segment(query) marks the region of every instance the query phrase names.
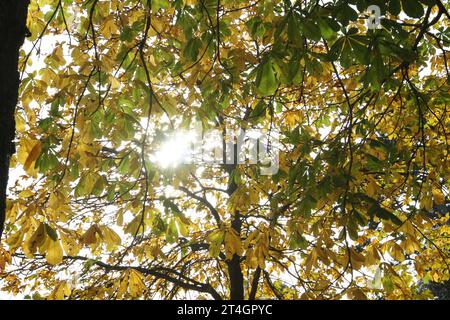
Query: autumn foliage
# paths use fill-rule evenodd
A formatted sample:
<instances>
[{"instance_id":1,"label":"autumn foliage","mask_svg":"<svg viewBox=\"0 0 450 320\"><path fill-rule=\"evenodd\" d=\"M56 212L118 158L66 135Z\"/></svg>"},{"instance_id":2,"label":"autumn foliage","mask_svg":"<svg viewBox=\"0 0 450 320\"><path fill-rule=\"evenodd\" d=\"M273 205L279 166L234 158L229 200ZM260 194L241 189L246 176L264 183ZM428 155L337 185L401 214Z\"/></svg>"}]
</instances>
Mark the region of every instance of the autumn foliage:
<instances>
[{"instance_id":1,"label":"autumn foliage","mask_svg":"<svg viewBox=\"0 0 450 320\"><path fill-rule=\"evenodd\" d=\"M20 55L21 85L16 121L17 154L12 158L7 218L0 249L1 289L7 292L39 299L181 299L185 298L244 299L431 299L426 283L450 281L449 168L448 143L450 92L450 7L447 1L433 0L346 1L136 0L31 0L27 23L31 34ZM274 175L260 175L261 164L182 164L164 167L152 156L174 132L187 128L199 121L205 129L252 128L279 135L279 171ZM377 29L367 29L368 5L379 5L383 17Z\"/></svg>"}]
</instances>

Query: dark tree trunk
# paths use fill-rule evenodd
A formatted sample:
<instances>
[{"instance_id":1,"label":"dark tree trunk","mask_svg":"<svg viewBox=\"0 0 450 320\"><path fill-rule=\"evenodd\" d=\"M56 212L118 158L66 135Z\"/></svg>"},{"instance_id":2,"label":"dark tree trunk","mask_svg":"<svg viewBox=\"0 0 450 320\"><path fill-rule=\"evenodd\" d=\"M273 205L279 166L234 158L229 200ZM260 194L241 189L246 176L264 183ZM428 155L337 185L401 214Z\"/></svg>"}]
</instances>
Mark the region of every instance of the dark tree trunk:
<instances>
[{"instance_id":1,"label":"dark tree trunk","mask_svg":"<svg viewBox=\"0 0 450 320\"><path fill-rule=\"evenodd\" d=\"M234 254L231 260L227 262L227 264L230 280L230 300L244 300L244 280L240 263L240 258L238 255ZM241 227L242 223L241 218L239 211L237 211L232 223L232 227L239 235L241 231Z\"/></svg>"},{"instance_id":2,"label":"dark tree trunk","mask_svg":"<svg viewBox=\"0 0 450 320\"><path fill-rule=\"evenodd\" d=\"M14 143L15 129L14 113L18 101L19 79L18 63L19 57L19 50L23 43L27 33L26 22L29 0L1 0L0 3L0 239L4 228L6 205L6 192L8 180L9 164L10 157L15 151Z\"/></svg>"},{"instance_id":3,"label":"dark tree trunk","mask_svg":"<svg viewBox=\"0 0 450 320\"><path fill-rule=\"evenodd\" d=\"M230 300L244 300L244 289L243 276L240 264L240 257L235 254L232 259L232 260L228 262L228 268L230 280Z\"/></svg>"},{"instance_id":4,"label":"dark tree trunk","mask_svg":"<svg viewBox=\"0 0 450 320\"><path fill-rule=\"evenodd\" d=\"M244 300L244 279L240 262L240 258L238 255L234 254L231 260L226 261L229 277L230 283L230 300ZM233 157L234 155L234 160L232 165L225 165L225 169L228 173L229 177L229 182L227 192L230 197L238 188L238 187L232 175L233 170L236 169L236 165L238 162L238 156L240 152L238 149L238 145L235 142ZM236 210L232 221L231 227L240 235L241 231L242 223L240 211ZM225 163L226 156L224 152L224 161ZM225 144L225 140L223 143Z\"/></svg>"}]
</instances>

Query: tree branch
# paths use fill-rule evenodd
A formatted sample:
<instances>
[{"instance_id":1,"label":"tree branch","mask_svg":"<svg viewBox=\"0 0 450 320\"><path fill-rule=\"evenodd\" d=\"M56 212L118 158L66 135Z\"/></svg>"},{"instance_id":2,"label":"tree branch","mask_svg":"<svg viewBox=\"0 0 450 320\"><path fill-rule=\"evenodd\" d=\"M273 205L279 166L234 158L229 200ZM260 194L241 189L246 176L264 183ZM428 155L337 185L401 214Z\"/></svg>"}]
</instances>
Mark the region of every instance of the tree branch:
<instances>
[{"instance_id":1,"label":"tree branch","mask_svg":"<svg viewBox=\"0 0 450 320\"><path fill-rule=\"evenodd\" d=\"M186 280L184 282L180 279L163 272L161 271L172 273L180 277L180 273L176 271L169 268L154 268L150 269L142 267L136 266L124 266L118 265L116 266L107 264L101 261L95 261L94 264L109 271L122 271L130 269L133 269L145 275L150 275L170 282L184 289L210 294L215 300L220 300L222 299L218 292L208 283L202 283L184 276L181 277ZM70 260L87 261L92 259L81 256L65 256L63 260Z\"/></svg>"}]
</instances>

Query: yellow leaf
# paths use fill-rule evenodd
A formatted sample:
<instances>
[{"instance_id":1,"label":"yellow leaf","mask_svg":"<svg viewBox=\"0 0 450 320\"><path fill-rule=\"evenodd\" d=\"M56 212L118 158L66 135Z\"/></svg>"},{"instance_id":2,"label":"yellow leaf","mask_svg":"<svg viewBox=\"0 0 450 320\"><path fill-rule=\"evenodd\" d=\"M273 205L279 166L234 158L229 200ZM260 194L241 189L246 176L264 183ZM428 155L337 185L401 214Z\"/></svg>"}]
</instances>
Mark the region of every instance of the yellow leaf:
<instances>
[{"instance_id":1,"label":"yellow leaf","mask_svg":"<svg viewBox=\"0 0 450 320\"><path fill-rule=\"evenodd\" d=\"M445 203L445 199L444 195L441 190L437 189L433 189L432 192L434 200L437 205L441 205Z\"/></svg>"},{"instance_id":2,"label":"yellow leaf","mask_svg":"<svg viewBox=\"0 0 450 320\"><path fill-rule=\"evenodd\" d=\"M242 256L243 252L243 246L241 240L239 236L233 228L229 228L225 233L224 241L225 243L226 255L227 259L232 259L233 255L236 254L240 256Z\"/></svg>"},{"instance_id":3,"label":"yellow leaf","mask_svg":"<svg viewBox=\"0 0 450 320\"><path fill-rule=\"evenodd\" d=\"M431 211L433 207L433 200L431 196L432 195L430 195L427 194L422 197L420 205L421 209L428 211Z\"/></svg>"},{"instance_id":4,"label":"yellow leaf","mask_svg":"<svg viewBox=\"0 0 450 320\"><path fill-rule=\"evenodd\" d=\"M8 245L11 249L16 248L21 245L22 241L23 241L24 233L20 230L7 238L7 243Z\"/></svg>"},{"instance_id":5,"label":"yellow leaf","mask_svg":"<svg viewBox=\"0 0 450 320\"><path fill-rule=\"evenodd\" d=\"M81 239L80 239L83 244L88 245L94 244L98 241L97 240L96 234L102 235L101 231L97 225L95 224L94 223L81 237Z\"/></svg>"},{"instance_id":6,"label":"yellow leaf","mask_svg":"<svg viewBox=\"0 0 450 320\"><path fill-rule=\"evenodd\" d=\"M210 241L209 252L211 256L215 258L219 256L220 252L220 248L224 239L224 231L220 230L217 230L213 232L208 236L208 240Z\"/></svg>"},{"instance_id":7,"label":"yellow leaf","mask_svg":"<svg viewBox=\"0 0 450 320\"><path fill-rule=\"evenodd\" d=\"M120 86L120 81L115 77L110 77L111 85L111 89L114 90L118 89Z\"/></svg>"},{"instance_id":8,"label":"yellow leaf","mask_svg":"<svg viewBox=\"0 0 450 320\"><path fill-rule=\"evenodd\" d=\"M7 251L4 249L0 247L0 271L1 273L4 269L5 271L6 264L12 263L11 262L11 254Z\"/></svg>"},{"instance_id":9,"label":"yellow leaf","mask_svg":"<svg viewBox=\"0 0 450 320\"><path fill-rule=\"evenodd\" d=\"M113 246L120 245L121 243L121 239L120 237L115 231L108 227L104 226L101 228L103 234L103 238L108 246L115 247Z\"/></svg>"},{"instance_id":10,"label":"yellow leaf","mask_svg":"<svg viewBox=\"0 0 450 320\"><path fill-rule=\"evenodd\" d=\"M376 195L379 188L377 184L374 179L370 179L369 183L367 184L367 188L366 190L368 195L373 198Z\"/></svg>"},{"instance_id":11,"label":"yellow leaf","mask_svg":"<svg viewBox=\"0 0 450 320\"><path fill-rule=\"evenodd\" d=\"M352 247L351 252L351 259L352 265L355 270L359 270L365 262L365 258L362 254L358 252L354 249Z\"/></svg>"},{"instance_id":12,"label":"yellow leaf","mask_svg":"<svg viewBox=\"0 0 450 320\"><path fill-rule=\"evenodd\" d=\"M64 232L60 233L62 242L63 249L66 254L72 256L76 256L79 252L81 250L81 246L73 236L66 234Z\"/></svg>"},{"instance_id":13,"label":"yellow leaf","mask_svg":"<svg viewBox=\"0 0 450 320\"><path fill-rule=\"evenodd\" d=\"M116 299L121 299L126 292L128 287L129 279L129 274L127 273L122 277L124 278L120 279L117 285L118 288L116 296Z\"/></svg>"},{"instance_id":14,"label":"yellow leaf","mask_svg":"<svg viewBox=\"0 0 450 320\"><path fill-rule=\"evenodd\" d=\"M63 205L65 201L64 197L61 193L57 192L54 192L50 194L50 195L48 203L49 207L53 209L57 209L62 205Z\"/></svg>"},{"instance_id":15,"label":"yellow leaf","mask_svg":"<svg viewBox=\"0 0 450 320\"><path fill-rule=\"evenodd\" d=\"M107 18L100 29L100 31L106 39L109 39L113 33L114 35L118 30L117 26L116 26L114 18L111 16L108 18Z\"/></svg>"},{"instance_id":16,"label":"yellow leaf","mask_svg":"<svg viewBox=\"0 0 450 320\"><path fill-rule=\"evenodd\" d=\"M28 154L28 155L24 164L24 168L27 172L29 170L32 164L36 161L39 156L41 152L42 145L40 141L37 141L35 145L33 147Z\"/></svg>"},{"instance_id":17,"label":"yellow leaf","mask_svg":"<svg viewBox=\"0 0 450 320\"><path fill-rule=\"evenodd\" d=\"M246 262L248 266L248 267L253 269L257 267L259 263L258 258L254 252L253 248L249 248L246 252Z\"/></svg>"},{"instance_id":18,"label":"yellow leaf","mask_svg":"<svg viewBox=\"0 0 450 320\"><path fill-rule=\"evenodd\" d=\"M38 247L42 246L44 243L46 238L46 234L45 227L43 223L42 222L30 238L27 243L27 247L28 249L31 253L35 253Z\"/></svg>"},{"instance_id":19,"label":"yellow leaf","mask_svg":"<svg viewBox=\"0 0 450 320\"><path fill-rule=\"evenodd\" d=\"M146 289L145 284L143 280L143 275L139 272L137 270L131 269L129 275L129 282L128 284L129 288L129 292L132 298L140 297L145 290Z\"/></svg>"},{"instance_id":20,"label":"yellow leaf","mask_svg":"<svg viewBox=\"0 0 450 320\"><path fill-rule=\"evenodd\" d=\"M22 132L25 131L26 127L26 123L24 119L21 115L17 114L16 114L15 118L16 124L16 129L18 132Z\"/></svg>"},{"instance_id":21,"label":"yellow leaf","mask_svg":"<svg viewBox=\"0 0 450 320\"><path fill-rule=\"evenodd\" d=\"M373 265L377 264L380 260L380 256L376 246L373 245L367 248L367 250L366 261L367 265Z\"/></svg>"},{"instance_id":22,"label":"yellow leaf","mask_svg":"<svg viewBox=\"0 0 450 320\"><path fill-rule=\"evenodd\" d=\"M61 263L63 259L63 253L61 245L59 240L55 241L49 238L48 237L48 241L49 241L47 250L46 259L49 264L55 265Z\"/></svg>"},{"instance_id":23,"label":"yellow leaf","mask_svg":"<svg viewBox=\"0 0 450 320\"><path fill-rule=\"evenodd\" d=\"M186 5L191 6L195 6L195 4L199 1L197 0L183 0L183 3Z\"/></svg>"},{"instance_id":24,"label":"yellow leaf","mask_svg":"<svg viewBox=\"0 0 450 320\"><path fill-rule=\"evenodd\" d=\"M62 47L64 46L60 45L58 46L57 46L53 53L52 57L53 57L55 61L56 61L61 65L65 65L66 63L66 61L64 57L63 51Z\"/></svg>"},{"instance_id":25,"label":"yellow leaf","mask_svg":"<svg viewBox=\"0 0 450 320\"><path fill-rule=\"evenodd\" d=\"M134 235L138 233L143 231L142 214L143 213L139 214L129 223L125 229L125 233L131 234Z\"/></svg>"},{"instance_id":26,"label":"yellow leaf","mask_svg":"<svg viewBox=\"0 0 450 320\"><path fill-rule=\"evenodd\" d=\"M28 198L34 195L35 194L31 191L32 190L26 189L24 190L19 193L19 197L22 198Z\"/></svg>"},{"instance_id":27,"label":"yellow leaf","mask_svg":"<svg viewBox=\"0 0 450 320\"><path fill-rule=\"evenodd\" d=\"M317 252L315 248L311 250L311 252L306 259L304 259L302 264L305 268L305 273L309 275L311 271L317 260Z\"/></svg>"},{"instance_id":28,"label":"yellow leaf","mask_svg":"<svg viewBox=\"0 0 450 320\"><path fill-rule=\"evenodd\" d=\"M351 299L356 300L367 300L367 296L365 294L361 289L357 288L353 288L349 290L348 294Z\"/></svg>"},{"instance_id":29,"label":"yellow leaf","mask_svg":"<svg viewBox=\"0 0 450 320\"><path fill-rule=\"evenodd\" d=\"M49 294L48 300L62 300L66 297L70 296L71 290L69 285L65 280L57 285L50 295Z\"/></svg>"},{"instance_id":30,"label":"yellow leaf","mask_svg":"<svg viewBox=\"0 0 450 320\"><path fill-rule=\"evenodd\" d=\"M405 255L404 257L403 249L396 243L392 241L391 240L389 248L389 252L392 257L393 258L398 261L401 262L405 260Z\"/></svg>"}]
</instances>

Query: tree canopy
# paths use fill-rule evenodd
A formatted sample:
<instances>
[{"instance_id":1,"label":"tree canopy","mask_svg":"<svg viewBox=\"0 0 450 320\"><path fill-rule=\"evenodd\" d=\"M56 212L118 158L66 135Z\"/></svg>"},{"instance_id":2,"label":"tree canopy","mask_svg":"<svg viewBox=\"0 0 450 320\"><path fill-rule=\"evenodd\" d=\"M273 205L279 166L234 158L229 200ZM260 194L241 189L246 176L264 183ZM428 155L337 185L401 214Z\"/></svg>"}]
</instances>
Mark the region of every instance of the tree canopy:
<instances>
[{"instance_id":1,"label":"tree canopy","mask_svg":"<svg viewBox=\"0 0 450 320\"><path fill-rule=\"evenodd\" d=\"M0 249L1 290L35 299L170 299L191 297L212 299L426 299L434 297L422 284L450 281L449 169L448 144L450 89L450 5L444 0L296 0L120 0L31 0L28 10L28 28L31 34L20 54L21 85L16 116L16 153L9 164L15 175L9 189L5 230ZM233 128L265 130L279 139L279 169L274 175L261 175L262 163L199 163L164 166L151 156L175 133L189 128L195 123L224 132ZM369 5L379 6L381 24L368 29Z\"/></svg>"}]
</instances>

